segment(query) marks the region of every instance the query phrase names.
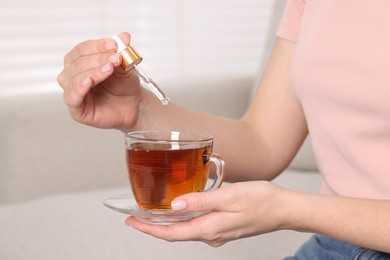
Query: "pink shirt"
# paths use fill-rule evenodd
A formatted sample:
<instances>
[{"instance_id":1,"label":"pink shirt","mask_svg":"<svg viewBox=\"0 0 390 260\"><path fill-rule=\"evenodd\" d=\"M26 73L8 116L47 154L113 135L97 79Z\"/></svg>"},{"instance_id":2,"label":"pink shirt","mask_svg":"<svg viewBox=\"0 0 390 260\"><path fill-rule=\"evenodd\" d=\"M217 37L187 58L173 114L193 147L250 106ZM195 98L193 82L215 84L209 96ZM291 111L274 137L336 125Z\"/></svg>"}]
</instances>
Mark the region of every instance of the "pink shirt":
<instances>
[{"instance_id":1,"label":"pink shirt","mask_svg":"<svg viewBox=\"0 0 390 260\"><path fill-rule=\"evenodd\" d=\"M284 14L277 35L296 43L296 47L292 70L292 80L294 88L303 108L307 121L318 166L324 178L321 193L367 198L390 199L390 0L288 0Z\"/></svg>"}]
</instances>

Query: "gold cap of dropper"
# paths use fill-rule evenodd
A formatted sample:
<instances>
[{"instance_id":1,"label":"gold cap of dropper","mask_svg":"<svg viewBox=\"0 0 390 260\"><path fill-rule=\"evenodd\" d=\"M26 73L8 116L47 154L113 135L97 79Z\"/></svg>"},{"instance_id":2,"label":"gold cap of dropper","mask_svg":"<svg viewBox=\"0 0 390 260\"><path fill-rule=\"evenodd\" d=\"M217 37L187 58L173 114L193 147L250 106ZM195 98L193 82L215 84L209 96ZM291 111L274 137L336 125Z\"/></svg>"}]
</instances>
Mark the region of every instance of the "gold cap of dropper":
<instances>
[{"instance_id":1,"label":"gold cap of dropper","mask_svg":"<svg viewBox=\"0 0 390 260\"><path fill-rule=\"evenodd\" d=\"M142 58L140 55L133 47L129 46L124 49L124 50L120 52L121 57L122 55L122 61L121 66L126 72L134 67L134 65L138 65L142 60Z\"/></svg>"},{"instance_id":2,"label":"gold cap of dropper","mask_svg":"<svg viewBox=\"0 0 390 260\"><path fill-rule=\"evenodd\" d=\"M123 70L127 71L131 69L136 65L137 65L142 61L142 57L141 56L134 48L130 46L126 46L123 41L119 38L120 37L116 35L112 37L116 42L117 44L117 53L121 54L122 60L121 66Z\"/></svg>"}]
</instances>

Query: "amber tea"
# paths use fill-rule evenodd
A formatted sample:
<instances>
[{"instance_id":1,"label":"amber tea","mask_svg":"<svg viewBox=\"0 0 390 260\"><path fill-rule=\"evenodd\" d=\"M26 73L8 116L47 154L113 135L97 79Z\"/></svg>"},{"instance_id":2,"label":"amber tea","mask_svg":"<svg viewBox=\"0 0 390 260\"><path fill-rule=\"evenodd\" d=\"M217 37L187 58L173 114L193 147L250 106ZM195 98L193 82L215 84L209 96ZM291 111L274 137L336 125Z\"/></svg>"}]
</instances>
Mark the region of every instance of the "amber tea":
<instances>
[{"instance_id":1,"label":"amber tea","mask_svg":"<svg viewBox=\"0 0 390 260\"><path fill-rule=\"evenodd\" d=\"M179 196L187 193L204 191L209 175L210 161L216 165L216 178L214 182L208 190L212 190L218 188L222 183L224 175L224 162L220 156L212 153L213 139L211 135L199 133L154 131L143 131L126 134L126 153L128 174L133 194L139 207L146 210L170 210L172 200Z\"/></svg>"},{"instance_id":2,"label":"amber tea","mask_svg":"<svg viewBox=\"0 0 390 260\"><path fill-rule=\"evenodd\" d=\"M140 208L151 209L170 209L171 201L182 194L204 190L209 174L209 164L205 159L212 147L204 148L176 150L127 150L128 156L127 155L129 176L133 192Z\"/></svg>"}]
</instances>

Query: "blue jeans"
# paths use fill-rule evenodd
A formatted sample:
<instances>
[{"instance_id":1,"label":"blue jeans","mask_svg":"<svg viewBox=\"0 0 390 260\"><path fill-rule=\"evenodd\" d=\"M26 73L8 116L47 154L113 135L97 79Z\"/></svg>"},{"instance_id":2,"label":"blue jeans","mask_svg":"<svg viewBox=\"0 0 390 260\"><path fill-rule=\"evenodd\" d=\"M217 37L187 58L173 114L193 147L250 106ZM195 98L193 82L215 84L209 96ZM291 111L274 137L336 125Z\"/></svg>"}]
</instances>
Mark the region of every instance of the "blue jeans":
<instances>
[{"instance_id":1,"label":"blue jeans","mask_svg":"<svg viewBox=\"0 0 390 260\"><path fill-rule=\"evenodd\" d=\"M295 256L285 258L285 260L386 260L390 260L390 254L380 252L373 250L360 247L325 236L321 235L313 235L308 241L299 248Z\"/></svg>"}]
</instances>

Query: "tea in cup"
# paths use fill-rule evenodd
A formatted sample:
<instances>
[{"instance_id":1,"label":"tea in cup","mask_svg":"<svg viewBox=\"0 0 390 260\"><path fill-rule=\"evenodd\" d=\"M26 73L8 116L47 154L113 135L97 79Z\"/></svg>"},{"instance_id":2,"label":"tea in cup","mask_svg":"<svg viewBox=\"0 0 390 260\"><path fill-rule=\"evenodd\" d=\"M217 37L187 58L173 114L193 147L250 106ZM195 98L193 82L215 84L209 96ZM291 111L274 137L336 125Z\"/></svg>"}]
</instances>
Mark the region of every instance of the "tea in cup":
<instances>
[{"instance_id":1,"label":"tea in cup","mask_svg":"<svg viewBox=\"0 0 390 260\"><path fill-rule=\"evenodd\" d=\"M139 208L143 210L171 210L171 204L172 200L181 195L192 192L201 192L214 190L221 186L224 178L224 160L218 155L212 152L213 148L213 136L205 133L172 131L139 131L126 134L126 155L128 175L130 182L132 191ZM206 189L206 184L209 176L210 168L210 162L215 163L215 179L211 186Z\"/></svg>"}]
</instances>

